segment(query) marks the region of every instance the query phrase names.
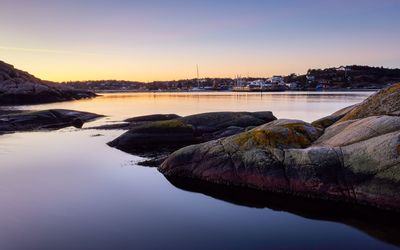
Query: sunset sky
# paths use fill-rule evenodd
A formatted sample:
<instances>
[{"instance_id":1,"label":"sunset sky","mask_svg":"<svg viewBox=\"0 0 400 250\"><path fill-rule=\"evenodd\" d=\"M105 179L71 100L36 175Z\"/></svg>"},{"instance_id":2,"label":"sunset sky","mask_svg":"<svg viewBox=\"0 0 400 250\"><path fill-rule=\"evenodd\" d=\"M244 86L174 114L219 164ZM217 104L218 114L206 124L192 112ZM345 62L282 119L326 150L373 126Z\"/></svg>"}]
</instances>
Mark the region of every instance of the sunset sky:
<instances>
[{"instance_id":1,"label":"sunset sky","mask_svg":"<svg viewBox=\"0 0 400 250\"><path fill-rule=\"evenodd\" d=\"M215 0L180 1L164 0L129 1L119 0L112 1L94 0L77 1L39 0L0 0L0 59L44 79L58 81L100 79L119 79L146 81L196 78L196 64L200 65L200 77L233 77L237 75L266 77L275 74L303 73L309 68L316 68L355 64L392 67L400 67L400 0L347 0L327 1L305 0L247 1Z\"/></svg>"}]
</instances>

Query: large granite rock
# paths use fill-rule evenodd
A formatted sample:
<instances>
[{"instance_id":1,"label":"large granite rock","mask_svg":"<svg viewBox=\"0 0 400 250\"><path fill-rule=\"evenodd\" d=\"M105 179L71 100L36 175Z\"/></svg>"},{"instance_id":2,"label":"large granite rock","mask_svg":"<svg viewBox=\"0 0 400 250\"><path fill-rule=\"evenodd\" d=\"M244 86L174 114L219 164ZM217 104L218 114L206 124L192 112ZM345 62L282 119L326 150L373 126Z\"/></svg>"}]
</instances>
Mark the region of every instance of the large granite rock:
<instances>
[{"instance_id":1,"label":"large granite rock","mask_svg":"<svg viewBox=\"0 0 400 250\"><path fill-rule=\"evenodd\" d=\"M362 119L351 120L347 121L339 122L329 127L325 130L323 135L312 145L315 146L343 146L351 144L381 135L400 130L400 116L385 116L373 116Z\"/></svg>"},{"instance_id":2,"label":"large granite rock","mask_svg":"<svg viewBox=\"0 0 400 250\"><path fill-rule=\"evenodd\" d=\"M239 134L229 137L183 148L171 154L159 169L163 173L168 176L184 176L209 181L216 183L221 183L258 188L265 190L277 190L283 191L288 187L288 183L283 162L285 158L285 149L296 148L300 149L310 146L318 137L322 133L321 129L315 127L308 123L296 120L277 120L257 127L247 132Z\"/></svg>"},{"instance_id":3,"label":"large granite rock","mask_svg":"<svg viewBox=\"0 0 400 250\"><path fill-rule=\"evenodd\" d=\"M76 90L67 86L47 81L40 80L26 72L16 69L13 66L0 61L0 105L31 104L53 102L72 100L86 98L91 98L96 96L95 94L89 91Z\"/></svg>"},{"instance_id":4,"label":"large granite rock","mask_svg":"<svg viewBox=\"0 0 400 250\"><path fill-rule=\"evenodd\" d=\"M340 120L343 121L350 120L354 119L363 118L370 116L379 115L389 115L400 116L400 82L399 84L395 84L387 88L383 89L379 91L375 94L368 98L363 102L357 105L357 107L353 109Z\"/></svg>"},{"instance_id":5,"label":"large granite rock","mask_svg":"<svg viewBox=\"0 0 400 250\"><path fill-rule=\"evenodd\" d=\"M0 133L7 133L21 131L34 131L44 129L58 129L71 126L81 128L85 122L91 121L98 118L103 116L96 114L71 110L58 109L49 110L28 112L14 113L10 114L0 115Z\"/></svg>"},{"instance_id":6,"label":"large granite rock","mask_svg":"<svg viewBox=\"0 0 400 250\"><path fill-rule=\"evenodd\" d=\"M119 137L109 143L110 146L115 147L121 150L132 153L151 153L153 151L172 151L184 146L215 139L231 135L245 131L247 127L255 126L266 123L276 119L271 112L211 112L181 117L170 120L165 120L142 123L134 126L128 131ZM143 117L139 118L132 118L128 121L143 121ZM157 119L160 119L159 115L157 115ZM160 118L166 118L163 116Z\"/></svg>"},{"instance_id":7,"label":"large granite rock","mask_svg":"<svg viewBox=\"0 0 400 250\"><path fill-rule=\"evenodd\" d=\"M215 183L254 188L261 190L285 193L319 198L345 201L361 204L366 204L389 209L400 210L400 117L396 116L399 109L398 99L400 91L399 84L379 92L357 106L342 110L328 119L334 122L315 122L311 124L294 120L278 120L240 134L183 148L171 154L158 169L168 177L177 177L192 178ZM370 110L370 115L363 110Z\"/></svg>"},{"instance_id":8,"label":"large granite rock","mask_svg":"<svg viewBox=\"0 0 400 250\"><path fill-rule=\"evenodd\" d=\"M341 119L351 111L357 107L357 105L352 105L350 106L349 106L339 110L328 116L324 117L312 122L312 125L317 126L321 128L326 128L332 125Z\"/></svg>"},{"instance_id":9,"label":"large granite rock","mask_svg":"<svg viewBox=\"0 0 400 250\"><path fill-rule=\"evenodd\" d=\"M287 177L290 185L288 191L299 194L330 199L344 200L356 203L365 204L369 204L386 208L400 209L400 194L398 191L400 176L399 168L400 160L398 149L400 141L400 131L397 131L368 139L345 146L333 147L312 147L302 150L291 149L285 152L285 158L283 163L285 167Z\"/></svg>"}]
</instances>

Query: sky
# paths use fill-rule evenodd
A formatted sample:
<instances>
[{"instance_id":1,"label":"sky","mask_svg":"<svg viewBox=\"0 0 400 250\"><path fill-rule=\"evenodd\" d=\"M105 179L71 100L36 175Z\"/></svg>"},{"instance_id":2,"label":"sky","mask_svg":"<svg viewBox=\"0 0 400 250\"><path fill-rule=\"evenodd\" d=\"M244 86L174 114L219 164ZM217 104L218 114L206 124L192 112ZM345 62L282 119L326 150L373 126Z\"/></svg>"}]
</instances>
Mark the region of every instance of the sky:
<instances>
[{"instance_id":1,"label":"sky","mask_svg":"<svg viewBox=\"0 0 400 250\"><path fill-rule=\"evenodd\" d=\"M357 64L400 68L400 0L338 0L334 1L300 0L157 0L130 1L126 0L70 0L66 1L52 0L0 0L0 59L43 79L62 81L112 79L146 81L196 78L196 64L199 65L200 77L233 77L237 75L258 77L294 73L304 73L310 68L321 68Z\"/></svg>"}]
</instances>

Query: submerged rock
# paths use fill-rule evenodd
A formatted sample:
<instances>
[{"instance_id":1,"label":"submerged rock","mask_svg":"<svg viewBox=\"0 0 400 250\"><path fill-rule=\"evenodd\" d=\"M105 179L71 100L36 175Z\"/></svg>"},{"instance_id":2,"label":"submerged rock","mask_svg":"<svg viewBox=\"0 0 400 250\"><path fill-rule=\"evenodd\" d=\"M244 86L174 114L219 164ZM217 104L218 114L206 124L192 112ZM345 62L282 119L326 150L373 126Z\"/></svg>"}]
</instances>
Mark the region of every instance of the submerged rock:
<instances>
[{"instance_id":1,"label":"submerged rock","mask_svg":"<svg viewBox=\"0 0 400 250\"><path fill-rule=\"evenodd\" d=\"M28 112L24 112L13 114L0 115L0 132L5 132L28 131L32 131L44 129L58 129L71 126L81 128L85 122L91 121L98 118L103 116L96 114L71 110L57 109L52 110L34 111Z\"/></svg>"},{"instance_id":2,"label":"submerged rock","mask_svg":"<svg viewBox=\"0 0 400 250\"><path fill-rule=\"evenodd\" d=\"M266 123L276 119L271 112L212 112L193 115L177 118L176 119L142 123L131 126L131 129L119 137L109 143L109 145L130 153L147 153L153 151L172 151L184 146L214 139L242 132L249 126L254 126ZM144 121L143 116L139 119L129 119L129 121ZM160 118L159 115L153 117Z\"/></svg>"},{"instance_id":3,"label":"submerged rock","mask_svg":"<svg viewBox=\"0 0 400 250\"><path fill-rule=\"evenodd\" d=\"M54 83L55 82L44 81L33 76L26 72L14 68L13 66L0 61L0 105L10 105L31 104L53 102L72 100L95 97L96 95L89 91L76 90L65 85Z\"/></svg>"},{"instance_id":4,"label":"submerged rock","mask_svg":"<svg viewBox=\"0 0 400 250\"><path fill-rule=\"evenodd\" d=\"M277 192L364 204L390 209L400 210L400 117L396 116L400 106L399 99L400 85L395 85L379 92L360 104L337 112L324 121L320 120L311 124L294 120L277 120L236 135L182 148L171 154L158 169L168 177L177 177L192 178L215 183L254 188L260 190ZM371 110L370 116L363 110Z\"/></svg>"}]
</instances>

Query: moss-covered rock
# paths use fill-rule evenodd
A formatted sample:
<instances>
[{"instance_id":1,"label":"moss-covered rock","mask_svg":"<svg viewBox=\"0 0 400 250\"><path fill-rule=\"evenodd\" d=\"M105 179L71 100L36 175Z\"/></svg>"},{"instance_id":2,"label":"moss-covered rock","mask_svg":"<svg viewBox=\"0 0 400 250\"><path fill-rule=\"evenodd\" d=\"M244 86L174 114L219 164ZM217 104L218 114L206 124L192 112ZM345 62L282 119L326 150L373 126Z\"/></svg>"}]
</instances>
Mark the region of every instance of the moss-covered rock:
<instances>
[{"instance_id":1,"label":"moss-covered rock","mask_svg":"<svg viewBox=\"0 0 400 250\"><path fill-rule=\"evenodd\" d=\"M244 131L247 126L255 126L266 123L276 119L271 112L212 112L193 115L160 121L148 122L142 120L166 118L164 115L160 117L160 115L141 117L133 119L129 119L130 122L135 122L128 131L113 141L109 143L109 145L130 153L151 153L156 150L171 151L175 150L183 146L215 139L236 134Z\"/></svg>"},{"instance_id":2,"label":"moss-covered rock","mask_svg":"<svg viewBox=\"0 0 400 250\"><path fill-rule=\"evenodd\" d=\"M346 107L337 111L330 115L319 119L311 123L314 127L315 126L322 128L326 128L332 125L338 121L346 115L358 105L352 105L347 107Z\"/></svg>"},{"instance_id":3,"label":"moss-covered rock","mask_svg":"<svg viewBox=\"0 0 400 250\"><path fill-rule=\"evenodd\" d=\"M137 132L153 133L158 134L163 133L167 133L172 132L170 133L182 131L183 132L191 132L193 131L193 127L179 120L168 120L166 121L158 121L144 124L135 128L134 131Z\"/></svg>"},{"instance_id":4,"label":"moss-covered rock","mask_svg":"<svg viewBox=\"0 0 400 250\"><path fill-rule=\"evenodd\" d=\"M364 118L369 116L386 115L393 115L400 116L400 83L398 83L386 88L379 91L375 94L366 99L366 100L358 105L342 118L341 117L340 121L345 121L355 119Z\"/></svg>"},{"instance_id":5,"label":"moss-covered rock","mask_svg":"<svg viewBox=\"0 0 400 250\"><path fill-rule=\"evenodd\" d=\"M296 120L281 119L255 128L247 132L237 135L234 139L237 144L241 147L245 147L249 148L254 146L263 148L267 147L284 149L285 148L303 148L307 147L321 135L322 131L320 129L302 121Z\"/></svg>"},{"instance_id":6,"label":"moss-covered rock","mask_svg":"<svg viewBox=\"0 0 400 250\"><path fill-rule=\"evenodd\" d=\"M284 157L284 149L293 148L303 148L309 146L320 134L321 130L312 126L311 124L296 120L277 120L255 128L249 131L225 138L183 148L173 153L161 166L159 170L167 176L182 176L195 178L220 183L251 187L266 190L278 190L282 191L287 190L289 184L286 177L283 165Z\"/></svg>"},{"instance_id":7,"label":"moss-covered rock","mask_svg":"<svg viewBox=\"0 0 400 250\"><path fill-rule=\"evenodd\" d=\"M400 157L396 148L400 145L400 132L397 131L392 133L388 133L357 142L344 146L337 147L321 146L317 147L313 146L306 149L290 149L285 152L284 168L286 169L286 175L290 184L289 192L307 196L322 197L329 199L343 200L361 204L367 204L389 209L400 210L400 196L398 184L400 180Z\"/></svg>"},{"instance_id":8,"label":"moss-covered rock","mask_svg":"<svg viewBox=\"0 0 400 250\"><path fill-rule=\"evenodd\" d=\"M354 203L365 204L391 209L400 209L400 194L398 190L400 178L400 157L399 153L400 141L400 131L380 135L344 146L314 146L303 148L299 144L289 141L289 145L283 147L280 143L271 143L271 139L266 139L263 133L261 141L255 131L249 131L248 134L244 133L230 137L183 148L171 154L158 169L166 176L183 177L188 177L216 183L254 188L267 191L272 191L326 199L346 201Z\"/></svg>"},{"instance_id":9,"label":"moss-covered rock","mask_svg":"<svg viewBox=\"0 0 400 250\"><path fill-rule=\"evenodd\" d=\"M375 206L387 209L400 210L400 86L394 85L370 97L360 104L340 110L329 116L316 121L311 124L302 121L285 119L273 121L235 135L182 148L172 153L160 166L158 170L168 177L178 177L191 178L214 183L253 188L265 191L281 192L303 196L344 201ZM194 132L206 133L225 123L219 116L212 118L208 116L194 118L192 124ZM243 122L241 118L235 117L235 122ZM212 122L205 123L208 119Z\"/></svg>"},{"instance_id":10,"label":"moss-covered rock","mask_svg":"<svg viewBox=\"0 0 400 250\"><path fill-rule=\"evenodd\" d=\"M150 115L140 116L129 118L121 122L117 122L88 128L89 129L110 130L127 130L153 122L162 121L166 121L176 119L181 117L175 114L153 114L155 115Z\"/></svg>"},{"instance_id":11,"label":"moss-covered rock","mask_svg":"<svg viewBox=\"0 0 400 250\"><path fill-rule=\"evenodd\" d=\"M204 113L187 116L177 119L185 123L192 125L197 132L198 133L207 133L219 131L234 126L238 127L245 128L249 126L257 126L277 119L270 111L264 111L262 112L214 112Z\"/></svg>"}]
</instances>

